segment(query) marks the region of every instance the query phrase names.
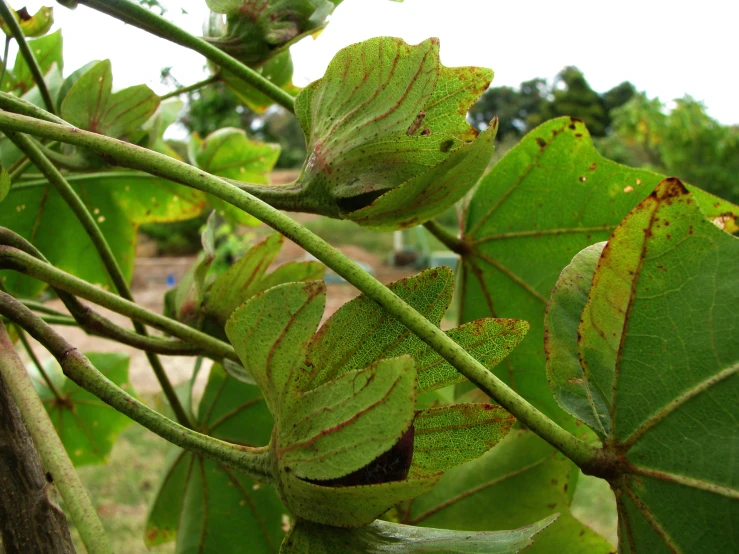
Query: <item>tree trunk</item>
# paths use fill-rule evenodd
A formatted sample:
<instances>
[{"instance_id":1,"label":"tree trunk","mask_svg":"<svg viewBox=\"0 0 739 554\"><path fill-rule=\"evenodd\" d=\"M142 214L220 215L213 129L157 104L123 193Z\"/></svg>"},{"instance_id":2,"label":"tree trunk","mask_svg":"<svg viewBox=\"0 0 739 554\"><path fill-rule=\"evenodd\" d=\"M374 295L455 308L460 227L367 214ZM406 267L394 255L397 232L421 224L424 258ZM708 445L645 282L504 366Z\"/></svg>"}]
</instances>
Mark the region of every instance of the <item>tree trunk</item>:
<instances>
[{"instance_id":1,"label":"tree trunk","mask_svg":"<svg viewBox=\"0 0 739 554\"><path fill-rule=\"evenodd\" d=\"M14 401L0 375L0 531L2 535L1 553L4 546L6 554L27 554L31 553L48 554L74 554L75 550L70 535L65 515L53 500L53 487L50 474L46 474L42 462Z\"/></svg>"}]
</instances>

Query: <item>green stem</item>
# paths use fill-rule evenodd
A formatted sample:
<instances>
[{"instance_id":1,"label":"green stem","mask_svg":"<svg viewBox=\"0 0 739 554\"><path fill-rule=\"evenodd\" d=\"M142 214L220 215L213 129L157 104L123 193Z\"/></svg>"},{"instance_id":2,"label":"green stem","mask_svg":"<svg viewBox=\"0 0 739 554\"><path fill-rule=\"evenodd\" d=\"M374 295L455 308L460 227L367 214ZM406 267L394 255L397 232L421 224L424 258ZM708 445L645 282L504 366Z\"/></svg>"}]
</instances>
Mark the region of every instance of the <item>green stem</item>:
<instances>
[{"instance_id":1,"label":"green stem","mask_svg":"<svg viewBox=\"0 0 739 554\"><path fill-rule=\"evenodd\" d=\"M435 220L429 220L422 225L435 237L453 252L461 255L465 254L468 250L466 243L464 241L453 234Z\"/></svg>"},{"instance_id":2,"label":"green stem","mask_svg":"<svg viewBox=\"0 0 739 554\"><path fill-rule=\"evenodd\" d=\"M104 266L120 296L133 302L133 296L117 261L107 241L92 215L76 192L33 140L21 133L11 133L7 135L14 143L42 173L65 201L75 215L89 237L100 257ZM192 427L192 422L182 406L176 393L157 355L151 351L146 351L146 356L164 393L172 408L179 422L185 426ZM137 334L147 337L147 331L144 325L134 320L133 325Z\"/></svg>"},{"instance_id":3,"label":"green stem","mask_svg":"<svg viewBox=\"0 0 739 554\"><path fill-rule=\"evenodd\" d=\"M0 322L0 373L9 388L37 448L46 469L50 473L71 518L78 530L89 554L111 554L113 551L97 513L89 498L43 405L21 361L18 357L4 327Z\"/></svg>"},{"instance_id":4,"label":"green stem","mask_svg":"<svg viewBox=\"0 0 739 554\"><path fill-rule=\"evenodd\" d=\"M55 110L54 104L47 86L42 72L31 50L26 41L22 31L10 8L4 0L0 0L0 15L7 25L18 44L20 52L29 68L36 84L38 87L48 111L54 114Z\"/></svg>"},{"instance_id":5,"label":"green stem","mask_svg":"<svg viewBox=\"0 0 739 554\"><path fill-rule=\"evenodd\" d=\"M214 75L210 77L200 81L188 86L182 87L170 92L164 94L160 96L160 100L164 100L184 94L189 93L218 82L222 79L219 75Z\"/></svg>"},{"instance_id":6,"label":"green stem","mask_svg":"<svg viewBox=\"0 0 739 554\"><path fill-rule=\"evenodd\" d=\"M0 292L0 313L24 328L56 358L67 377L117 410L172 443L186 449L222 463L227 466L244 472L251 478L268 483L273 480L271 461L268 447L253 448L233 444L196 432L169 419L135 399L108 379L94 367L86 357L20 303L9 295Z\"/></svg>"},{"instance_id":7,"label":"green stem","mask_svg":"<svg viewBox=\"0 0 739 554\"><path fill-rule=\"evenodd\" d=\"M47 386L56 399L61 399L62 396L53 383L50 377L40 362L27 338L23 329L19 326L15 326L19 339L32 362L41 374Z\"/></svg>"},{"instance_id":8,"label":"green stem","mask_svg":"<svg viewBox=\"0 0 739 554\"><path fill-rule=\"evenodd\" d=\"M71 127L67 122L53 114L27 101L6 92L0 92L0 108L9 111L25 115L39 119Z\"/></svg>"},{"instance_id":9,"label":"green stem","mask_svg":"<svg viewBox=\"0 0 739 554\"><path fill-rule=\"evenodd\" d=\"M239 359L231 345L217 339L170 318L150 311L133 302L129 301L64 272L12 246L0 245L0 268L15 270L40 280L59 290L75 295L143 323L150 325L182 340L196 345L215 359L227 358L238 362Z\"/></svg>"},{"instance_id":10,"label":"green stem","mask_svg":"<svg viewBox=\"0 0 739 554\"><path fill-rule=\"evenodd\" d=\"M172 23L141 6L127 0L80 0L81 3L155 35L198 52L214 63L264 94L290 111L294 111L294 100L292 96L255 71L201 38L191 35Z\"/></svg>"},{"instance_id":11,"label":"green stem","mask_svg":"<svg viewBox=\"0 0 739 554\"><path fill-rule=\"evenodd\" d=\"M201 170L155 152L103 136L9 113L0 113L0 127L33 134L47 138L86 147L109 156L119 165L148 172L211 194L241 209L272 227L313 255L373 300L438 353L461 373L504 407L529 428L563 453L581 467L588 467L598 456L599 450L574 436L551 420L489 371L443 332L358 265L340 252L286 215L241 189Z\"/></svg>"}]
</instances>

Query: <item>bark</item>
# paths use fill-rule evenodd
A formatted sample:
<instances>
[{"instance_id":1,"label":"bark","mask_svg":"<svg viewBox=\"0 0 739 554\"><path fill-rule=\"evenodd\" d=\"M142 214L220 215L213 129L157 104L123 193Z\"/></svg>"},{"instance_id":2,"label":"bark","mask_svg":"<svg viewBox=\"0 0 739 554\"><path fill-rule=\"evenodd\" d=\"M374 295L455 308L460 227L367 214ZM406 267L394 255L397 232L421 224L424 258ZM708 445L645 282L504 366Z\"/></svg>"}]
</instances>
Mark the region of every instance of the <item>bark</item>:
<instances>
[{"instance_id":1,"label":"bark","mask_svg":"<svg viewBox=\"0 0 739 554\"><path fill-rule=\"evenodd\" d=\"M43 554L74 554L75 550L70 535L65 515L53 500L54 490L52 476L46 473L42 462L14 401L0 375L0 530L2 537L0 552L5 549L6 554L36 553Z\"/></svg>"}]
</instances>

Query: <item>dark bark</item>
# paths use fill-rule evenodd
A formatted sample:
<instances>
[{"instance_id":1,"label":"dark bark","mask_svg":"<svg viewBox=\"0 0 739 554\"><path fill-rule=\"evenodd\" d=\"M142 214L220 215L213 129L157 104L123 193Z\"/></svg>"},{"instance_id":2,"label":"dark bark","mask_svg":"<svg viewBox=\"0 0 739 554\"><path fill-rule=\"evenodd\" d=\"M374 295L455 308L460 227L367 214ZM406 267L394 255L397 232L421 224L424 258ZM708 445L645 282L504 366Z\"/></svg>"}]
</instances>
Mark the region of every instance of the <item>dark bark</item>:
<instances>
[{"instance_id":1,"label":"dark bark","mask_svg":"<svg viewBox=\"0 0 739 554\"><path fill-rule=\"evenodd\" d=\"M52 476L46 473L42 462L12 397L0 375L0 530L2 537L1 553L4 546L6 554L36 553L41 554L74 554L75 550L70 535L65 515L53 500Z\"/></svg>"}]
</instances>

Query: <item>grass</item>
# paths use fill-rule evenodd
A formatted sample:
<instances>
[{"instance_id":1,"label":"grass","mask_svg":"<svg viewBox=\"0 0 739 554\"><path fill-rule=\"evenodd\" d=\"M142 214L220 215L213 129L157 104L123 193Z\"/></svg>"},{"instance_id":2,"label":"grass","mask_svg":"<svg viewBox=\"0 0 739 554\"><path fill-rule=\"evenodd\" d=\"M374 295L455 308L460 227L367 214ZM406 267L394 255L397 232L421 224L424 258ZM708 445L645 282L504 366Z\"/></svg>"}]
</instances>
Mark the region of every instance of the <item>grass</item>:
<instances>
[{"instance_id":1,"label":"grass","mask_svg":"<svg viewBox=\"0 0 739 554\"><path fill-rule=\"evenodd\" d=\"M160 476L164 469L168 443L163 439L137 424L132 424L121 434L114 447L107 465L82 466L77 470L100 516L117 554L138 554L148 552L143 540L148 507L156 492ZM174 553L174 543L169 543L149 550L156 553ZM77 551L86 552L77 532L69 522Z\"/></svg>"}]
</instances>

